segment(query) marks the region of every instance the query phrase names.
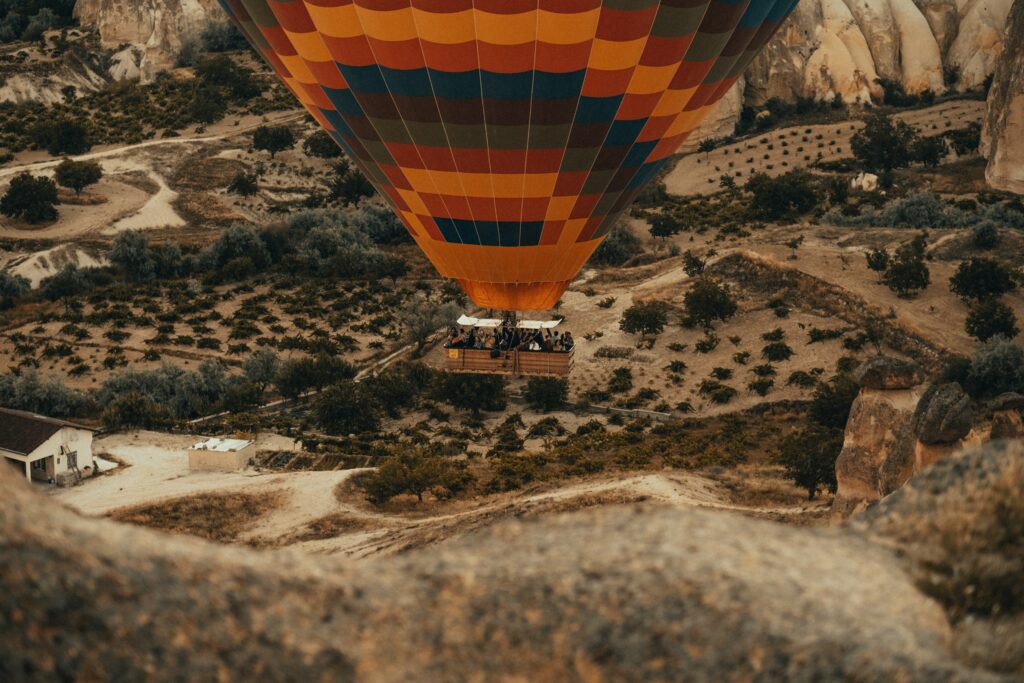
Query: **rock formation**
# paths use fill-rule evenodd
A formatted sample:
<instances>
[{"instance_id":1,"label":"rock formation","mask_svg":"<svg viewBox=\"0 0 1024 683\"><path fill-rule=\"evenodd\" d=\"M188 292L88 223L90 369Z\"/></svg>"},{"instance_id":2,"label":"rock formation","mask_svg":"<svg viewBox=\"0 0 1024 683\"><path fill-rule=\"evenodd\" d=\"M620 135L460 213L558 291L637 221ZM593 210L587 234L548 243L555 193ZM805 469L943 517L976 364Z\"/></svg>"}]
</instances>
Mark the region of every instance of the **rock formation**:
<instances>
[{"instance_id":1,"label":"rock formation","mask_svg":"<svg viewBox=\"0 0 1024 683\"><path fill-rule=\"evenodd\" d=\"M149 76L160 70L173 66L175 59L183 44L198 35L212 21L226 21L226 17L217 0L78 0L74 12L81 25L97 29L103 46L109 48L117 48L127 44L137 46L143 54L137 65L143 74Z\"/></svg>"},{"instance_id":2,"label":"rock formation","mask_svg":"<svg viewBox=\"0 0 1024 683\"><path fill-rule=\"evenodd\" d=\"M856 374L861 389L851 408L845 432L843 448L836 462L837 491L832 510L833 520L844 519L895 490L905 482L914 471L914 457L912 419L922 393L923 371L914 363L886 357L876 357L865 362Z\"/></svg>"},{"instance_id":3,"label":"rock formation","mask_svg":"<svg viewBox=\"0 0 1024 683\"><path fill-rule=\"evenodd\" d=\"M832 507L832 520L837 523L863 511L882 498L903 486L909 478L949 454L966 446L1001 439L1021 439L1024 435L1024 396L1004 394L979 407L956 382L924 386L924 373L913 363L879 355L865 362L856 375L861 389L853 404L845 431L843 448L836 462L838 490Z\"/></svg>"},{"instance_id":4,"label":"rock formation","mask_svg":"<svg viewBox=\"0 0 1024 683\"><path fill-rule=\"evenodd\" d=\"M863 102L882 95L874 80L879 77L900 82L910 94L929 89L939 94L945 90L944 67L952 67L960 72L955 87L961 91L977 87L992 73L1003 48L1003 31L1012 0L989 0L958 3L951 0L803 0L747 71L746 102L756 105L773 96L790 101L802 96L820 100L841 97L848 102Z\"/></svg>"},{"instance_id":5,"label":"rock formation","mask_svg":"<svg viewBox=\"0 0 1024 683\"><path fill-rule=\"evenodd\" d=\"M1020 445L976 454L977 468L944 468L942 480L904 495L892 518L878 511L863 530L795 528L719 511L619 507L505 524L474 536L393 558L356 562L336 558L230 548L78 516L34 491L5 467L0 473L0 679L11 682L47 679L108 680L203 680L554 680L963 681L1015 681L988 669L991 661L962 656L943 605L921 592L915 561L938 536L913 538L923 548L906 562L885 547L896 532L922 524L934 498L963 486L982 492L999 482L1020 500L1024 479L1007 468L1008 459L1024 457ZM1004 653L1013 639L999 634L962 641L984 653ZM953 540L972 539L973 528L991 528L994 514L979 510ZM1014 671L1012 656L998 662Z\"/></svg>"},{"instance_id":6,"label":"rock formation","mask_svg":"<svg viewBox=\"0 0 1024 683\"><path fill-rule=\"evenodd\" d=\"M1024 1L1018 0L1014 5L1007 23L1005 47L996 69L988 99L988 110L982 136L982 152L988 160L986 179L993 187L1018 193L1024 193Z\"/></svg>"}]
</instances>

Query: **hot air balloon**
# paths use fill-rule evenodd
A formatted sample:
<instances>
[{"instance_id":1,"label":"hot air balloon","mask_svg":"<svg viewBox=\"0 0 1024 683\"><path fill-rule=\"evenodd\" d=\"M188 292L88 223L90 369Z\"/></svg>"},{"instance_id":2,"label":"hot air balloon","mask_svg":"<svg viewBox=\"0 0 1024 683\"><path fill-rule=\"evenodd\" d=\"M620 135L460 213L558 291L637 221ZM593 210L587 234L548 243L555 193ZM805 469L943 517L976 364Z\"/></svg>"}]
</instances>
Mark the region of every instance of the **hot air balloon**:
<instances>
[{"instance_id":1,"label":"hot air balloon","mask_svg":"<svg viewBox=\"0 0 1024 683\"><path fill-rule=\"evenodd\" d=\"M795 6L797 0L221 0L224 9L291 91L383 195L442 276L456 279L479 307L509 311L550 309L628 206L735 81Z\"/></svg>"}]
</instances>

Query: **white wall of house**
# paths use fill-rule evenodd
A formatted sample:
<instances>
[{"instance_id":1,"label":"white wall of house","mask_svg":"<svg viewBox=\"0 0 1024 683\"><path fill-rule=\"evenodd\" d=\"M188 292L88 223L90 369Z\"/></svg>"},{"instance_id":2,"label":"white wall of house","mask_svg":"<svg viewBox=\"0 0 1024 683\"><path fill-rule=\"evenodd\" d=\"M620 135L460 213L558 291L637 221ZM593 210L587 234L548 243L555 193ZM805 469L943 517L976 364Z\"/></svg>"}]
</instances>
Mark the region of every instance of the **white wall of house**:
<instances>
[{"instance_id":1,"label":"white wall of house","mask_svg":"<svg viewBox=\"0 0 1024 683\"><path fill-rule=\"evenodd\" d=\"M0 454L11 460L28 463L32 479L45 481L58 478L71 470L69 454L74 452L79 472L87 476L92 474L94 466L92 447L93 432L69 427L63 427L27 456L13 453L0 449Z\"/></svg>"}]
</instances>

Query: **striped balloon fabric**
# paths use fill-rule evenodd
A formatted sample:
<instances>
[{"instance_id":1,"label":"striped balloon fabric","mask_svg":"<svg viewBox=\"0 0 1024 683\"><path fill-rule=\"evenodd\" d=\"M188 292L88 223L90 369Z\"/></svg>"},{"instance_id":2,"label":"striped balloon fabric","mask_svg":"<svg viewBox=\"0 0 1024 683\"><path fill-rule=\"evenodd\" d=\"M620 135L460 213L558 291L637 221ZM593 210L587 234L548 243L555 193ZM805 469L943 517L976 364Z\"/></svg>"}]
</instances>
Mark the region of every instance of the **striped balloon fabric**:
<instances>
[{"instance_id":1,"label":"striped balloon fabric","mask_svg":"<svg viewBox=\"0 0 1024 683\"><path fill-rule=\"evenodd\" d=\"M552 307L622 213L737 78L794 7L794 0L221 0L226 11L289 88L394 207L399 217L442 276L455 278L478 306L504 310L545 310Z\"/></svg>"}]
</instances>

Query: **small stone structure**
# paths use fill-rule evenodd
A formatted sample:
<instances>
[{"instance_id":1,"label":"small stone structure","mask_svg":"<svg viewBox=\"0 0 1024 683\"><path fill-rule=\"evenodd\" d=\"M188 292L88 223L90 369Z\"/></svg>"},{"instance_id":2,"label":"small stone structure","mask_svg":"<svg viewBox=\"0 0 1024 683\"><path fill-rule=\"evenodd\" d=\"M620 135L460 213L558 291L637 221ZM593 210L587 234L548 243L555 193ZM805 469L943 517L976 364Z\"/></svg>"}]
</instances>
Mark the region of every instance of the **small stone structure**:
<instances>
[{"instance_id":1,"label":"small stone structure","mask_svg":"<svg viewBox=\"0 0 1024 683\"><path fill-rule=\"evenodd\" d=\"M210 471L232 471L242 469L247 466L256 453L255 444L251 441L240 439L214 437L204 441L197 443L188 450L188 461L190 470Z\"/></svg>"}]
</instances>

